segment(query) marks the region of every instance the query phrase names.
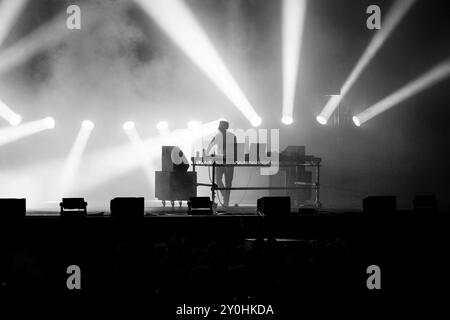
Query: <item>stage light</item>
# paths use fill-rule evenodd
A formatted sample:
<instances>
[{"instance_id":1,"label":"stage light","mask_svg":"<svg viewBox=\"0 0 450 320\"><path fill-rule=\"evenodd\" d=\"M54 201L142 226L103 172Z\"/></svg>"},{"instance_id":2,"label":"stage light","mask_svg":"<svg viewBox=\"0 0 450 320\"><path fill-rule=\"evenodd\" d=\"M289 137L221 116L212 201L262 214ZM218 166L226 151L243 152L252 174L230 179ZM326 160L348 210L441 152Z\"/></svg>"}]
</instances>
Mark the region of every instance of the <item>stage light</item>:
<instances>
[{"instance_id":1,"label":"stage light","mask_svg":"<svg viewBox=\"0 0 450 320\"><path fill-rule=\"evenodd\" d=\"M28 0L3 0L0 4L0 48L8 35L15 21L27 3Z\"/></svg>"},{"instance_id":2,"label":"stage light","mask_svg":"<svg viewBox=\"0 0 450 320\"><path fill-rule=\"evenodd\" d=\"M359 118L357 116L353 116L352 119L353 123L358 127L361 126L361 122Z\"/></svg>"},{"instance_id":3,"label":"stage light","mask_svg":"<svg viewBox=\"0 0 450 320\"><path fill-rule=\"evenodd\" d=\"M416 0L397 0L393 5L383 21L383 26L374 36L367 47L341 88L340 95L334 96L330 98L320 114L320 116L328 121L329 118L339 105L363 71L382 46L386 40L414 3Z\"/></svg>"},{"instance_id":4,"label":"stage light","mask_svg":"<svg viewBox=\"0 0 450 320\"><path fill-rule=\"evenodd\" d=\"M7 144L27 136L46 130L50 129L54 127L54 122L53 118L48 117L48 118L43 119L21 124L16 126L0 129L0 146Z\"/></svg>"},{"instance_id":5,"label":"stage light","mask_svg":"<svg viewBox=\"0 0 450 320\"><path fill-rule=\"evenodd\" d=\"M353 117L354 123L359 126L376 116L399 104L442 80L450 76L450 60L447 60L437 65L422 75L380 101L362 112ZM357 122L354 120L357 119Z\"/></svg>"},{"instance_id":6,"label":"stage light","mask_svg":"<svg viewBox=\"0 0 450 320\"><path fill-rule=\"evenodd\" d=\"M9 121L12 126L16 126L20 124L22 121L22 117L20 115L16 114L14 114L10 119L10 121Z\"/></svg>"},{"instance_id":7,"label":"stage light","mask_svg":"<svg viewBox=\"0 0 450 320\"><path fill-rule=\"evenodd\" d=\"M55 126L55 121L52 117L48 117L44 119L46 128L49 129L53 129Z\"/></svg>"},{"instance_id":8,"label":"stage light","mask_svg":"<svg viewBox=\"0 0 450 320\"><path fill-rule=\"evenodd\" d=\"M16 125L20 124L22 120L21 116L17 114L7 106L4 102L0 100L0 116L10 123L10 125L16 126Z\"/></svg>"},{"instance_id":9,"label":"stage light","mask_svg":"<svg viewBox=\"0 0 450 320\"><path fill-rule=\"evenodd\" d=\"M154 0L135 0L143 9L161 28L205 74L223 93L234 105L250 122L254 126L259 126L262 121L249 101L233 77L207 35L201 27L188 7L182 0L172 0L168 1Z\"/></svg>"},{"instance_id":10,"label":"stage light","mask_svg":"<svg viewBox=\"0 0 450 320\"><path fill-rule=\"evenodd\" d=\"M88 120L84 120L82 123L82 127L88 130L92 130L94 127L94 123L92 121Z\"/></svg>"},{"instance_id":11,"label":"stage light","mask_svg":"<svg viewBox=\"0 0 450 320\"><path fill-rule=\"evenodd\" d=\"M94 127L93 121L86 120L81 123L81 126L77 136L72 146L63 168L62 171L59 191L61 196L65 196L71 189L73 181L81 160L82 156L84 152L91 133Z\"/></svg>"},{"instance_id":12,"label":"stage light","mask_svg":"<svg viewBox=\"0 0 450 320\"><path fill-rule=\"evenodd\" d=\"M327 119L324 117L320 115L316 117L317 122L322 125L326 125L327 123Z\"/></svg>"},{"instance_id":13,"label":"stage light","mask_svg":"<svg viewBox=\"0 0 450 320\"><path fill-rule=\"evenodd\" d=\"M169 126L168 123L169 122L163 121L162 121L158 123L156 127L157 127L158 130L162 131L167 130Z\"/></svg>"},{"instance_id":14,"label":"stage light","mask_svg":"<svg viewBox=\"0 0 450 320\"><path fill-rule=\"evenodd\" d=\"M135 127L135 123L131 121L128 121L123 124L123 129L126 131L131 130Z\"/></svg>"},{"instance_id":15,"label":"stage light","mask_svg":"<svg viewBox=\"0 0 450 320\"><path fill-rule=\"evenodd\" d=\"M292 124L293 122L293 118L289 116L283 116L282 120L281 120L283 124L288 125Z\"/></svg>"},{"instance_id":16,"label":"stage light","mask_svg":"<svg viewBox=\"0 0 450 320\"><path fill-rule=\"evenodd\" d=\"M304 25L307 4L307 0L283 0L283 15L282 19L283 23L282 28L283 50L283 118L282 122L285 124L291 124L293 115L298 74L299 61L301 52L301 48Z\"/></svg>"}]
</instances>

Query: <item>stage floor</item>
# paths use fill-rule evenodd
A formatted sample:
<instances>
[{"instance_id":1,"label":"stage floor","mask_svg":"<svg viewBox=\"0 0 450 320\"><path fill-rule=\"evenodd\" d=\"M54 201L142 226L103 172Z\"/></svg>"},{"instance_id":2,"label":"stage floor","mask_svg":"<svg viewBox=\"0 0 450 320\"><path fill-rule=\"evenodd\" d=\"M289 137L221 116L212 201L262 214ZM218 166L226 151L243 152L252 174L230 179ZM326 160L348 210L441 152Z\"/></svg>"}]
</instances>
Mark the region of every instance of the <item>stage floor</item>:
<instances>
[{"instance_id":1,"label":"stage floor","mask_svg":"<svg viewBox=\"0 0 450 320\"><path fill-rule=\"evenodd\" d=\"M189 216L188 209L185 205L181 207L177 206L172 207L170 206L162 207L164 206L158 206L154 207L145 207L144 212L146 217L161 217L168 216L166 217ZM247 206L231 207L218 207L214 216L259 216L257 212L256 206L246 205ZM27 216L59 216L60 212L59 209L44 208L42 209L33 209L27 210ZM331 214L358 213L362 213L362 210L356 209L345 209L326 208L317 210L317 214L324 215ZM110 216L110 209L98 207L90 209L88 208L88 216ZM299 213L299 208L293 208L290 213ZM305 210L309 208L301 208Z\"/></svg>"}]
</instances>

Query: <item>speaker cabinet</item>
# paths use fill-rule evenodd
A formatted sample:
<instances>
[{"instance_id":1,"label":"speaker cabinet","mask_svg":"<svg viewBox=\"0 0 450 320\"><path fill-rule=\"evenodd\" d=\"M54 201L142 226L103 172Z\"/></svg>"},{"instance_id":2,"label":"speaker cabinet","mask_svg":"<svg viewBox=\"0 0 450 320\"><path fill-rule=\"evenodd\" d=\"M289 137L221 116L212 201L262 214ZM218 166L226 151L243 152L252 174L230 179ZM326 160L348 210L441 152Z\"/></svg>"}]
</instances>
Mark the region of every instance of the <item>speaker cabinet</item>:
<instances>
[{"instance_id":1,"label":"speaker cabinet","mask_svg":"<svg viewBox=\"0 0 450 320\"><path fill-rule=\"evenodd\" d=\"M26 213L26 199L22 198L21 199L11 198L2 198L4 199L0 199L0 219L5 220L19 220L25 217Z\"/></svg>"},{"instance_id":2,"label":"speaker cabinet","mask_svg":"<svg viewBox=\"0 0 450 320\"><path fill-rule=\"evenodd\" d=\"M111 200L110 205L111 215L115 217L124 218L138 218L144 216L144 197L119 197Z\"/></svg>"},{"instance_id":3,"label":"speaker cabinet","mask_svg":"<svg viewBox=\"0 0 450 320\"><path fill-rule=\"evenodd\" d=\"M368 196L363 201L363 209L364 213L378 215L382 215L391 214L396 212L396 196Z\"/></svg>"},{"instance_id":4,"label":"speaker cabinet","mask_svg":"<svg viewBox=\"0 0 450 320\"><path fill-rule=\"evenodd\" d=\"M162 200L180 201L184 200L188 200L192 197L196 196L196 190L197 177L196 172L174 172L156 171L155 174L155 195L157 199Z\"/></svg>"},{"instance_id":5,"label":"speaker cabinet","mask_svg":"<svg viewBox=\"0 0 450 320\"><path fill-rule=\"evenodd\" d=\"M291 208L291 197L263 197L257 200L257 213L264 215L289 215Z\"/></svg>"}]
</instances>

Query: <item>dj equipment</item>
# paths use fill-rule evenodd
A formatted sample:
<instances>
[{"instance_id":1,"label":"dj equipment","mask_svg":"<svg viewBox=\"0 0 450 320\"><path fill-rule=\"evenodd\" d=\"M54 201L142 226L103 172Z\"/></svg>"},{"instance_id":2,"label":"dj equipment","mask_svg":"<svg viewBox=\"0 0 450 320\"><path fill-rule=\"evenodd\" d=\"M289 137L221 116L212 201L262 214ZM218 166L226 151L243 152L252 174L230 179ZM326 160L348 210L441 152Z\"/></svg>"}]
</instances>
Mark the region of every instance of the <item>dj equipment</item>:
<instances>
[{"instance_id":1,"label":"dj equipment","mask_svg":"<svg viewBox=\"0 0 450 320\"><path fill-rule=\"evenodd\" d=\"M269 190L269 196L283 196L292 198L294 207L313 206L316 208L321 208L320 198L320 169L322 159L311 155L305 155L305 146L289 146L283 152L279 154L279 161L272 161L278 157L266 160L258 157L253 159L256 154L263 150L267 152L267 156L274 156L276 151L271 154L266 151L266 144L250 144L250 152L253 156L246 154L243 161L228 162L224 163L222 158L211 155L196 156L191 158L194 173L197 167L210 167L212 181L208 183L197 183L197 186L207 187L211 187L211 198L214 202L216 190ZM216 178L214 172L217 167L224 167L248 168L254 170L254 168L270 167L278 165L278 173L273 175L269 175L269 186L235 186L228 188L219 188L216 183ZM238 145L238 150L243 148Z\"/></svg>"}]
</instances>

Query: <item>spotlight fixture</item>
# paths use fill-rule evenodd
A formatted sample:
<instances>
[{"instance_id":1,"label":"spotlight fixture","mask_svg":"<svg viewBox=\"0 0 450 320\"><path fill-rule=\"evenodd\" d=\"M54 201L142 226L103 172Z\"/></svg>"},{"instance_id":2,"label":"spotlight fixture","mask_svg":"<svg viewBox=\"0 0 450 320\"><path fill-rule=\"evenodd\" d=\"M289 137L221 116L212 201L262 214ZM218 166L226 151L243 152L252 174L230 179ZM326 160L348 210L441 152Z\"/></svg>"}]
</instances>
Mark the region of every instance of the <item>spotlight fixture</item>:
<instances>
[{"instance_id":1,"label":"spotlight fixture","mask_svg":"<svg viewBox=\"0 0 450 320\"><path fill-rule=\"evenodd\" d=\"M316 118L317 122L321 124L321 125L325 125L327 124L327 120L324 116L318 115Z\"/></svg>"},{"instance_id":2,"label":"spotlight fixture","mask_svg":"<svg viewBox=\"0 0 450 320\"><path fill-rule=\"evenodd\" d=\"M123 129L126 131L131 130L135 127L135 123L132 121L128 121L123 124Z\"/></svg>"},{"instance_id":3,"label":"spotlight fixture","mask_svg":"<svg viewBox=\"0 0 450 320\"><path fill-rule=\"evenodd\" d=\"M362 126L361 125L361 123L358 117L357 116L353 116L352 119L353 123L358 127Z\"/></svg>"},{"instance_id":4,"label":"spotlight fixture","mask_svg":"<svg viewBox=\"0 0 450 320\"><path fill-rule=\"evenodd\" d=\"M158 130L164 130L168 129L169 125L168 126L168 122L164 121L162 121L158 123L156 127L157 127Z\"/></svg>"},{"instance_id":5,"label":"spotlight fixture","mask_svg":"<svg viewBox=\"0 0 450 320\"><path fill-rule=\"evenodd\" d=\"M47 129L53 129L55 126L55 122L54 118L50 117L48 117L44 119L45 121L45 125Z\"/></svg>"},{"instance_id":6,"label":"spotlight fixture","mask_svg":"<svg viewBox=\"0 0 450 320\"><path fill-rule=\"evenodd\" d=\"M94 128L94 123L92 121L88 120L85 120L82 122L82 126L84 129L91 130Z\"/></svg>"},{"instance_id":7,"label":"spotlight fixture","mask_svg":"<svg viewBox=\"0 0 450 320\"><path fill-rule=\"evenodd\" d=\"M293 122L293 118L290 116L283 116L281 120L283 124L288 125L292 124Z\"/></svg>"},{"instance_id":8,"label":"spotlight fixture","mask_svg":"<svg viewBox=\"0 0 450 320\"><path fill-rule=\"evenodd\" d=\"M22 121L22 117L20 115L16 114L14 114L14 116L13 114L9 120L9 122L12 126L16 126L19 125Z\"/></svg>"}]
</instances>

